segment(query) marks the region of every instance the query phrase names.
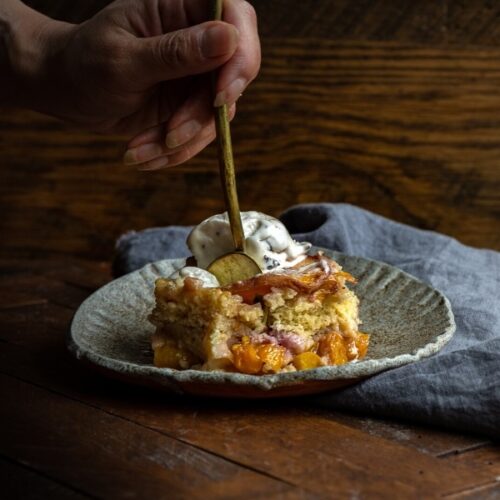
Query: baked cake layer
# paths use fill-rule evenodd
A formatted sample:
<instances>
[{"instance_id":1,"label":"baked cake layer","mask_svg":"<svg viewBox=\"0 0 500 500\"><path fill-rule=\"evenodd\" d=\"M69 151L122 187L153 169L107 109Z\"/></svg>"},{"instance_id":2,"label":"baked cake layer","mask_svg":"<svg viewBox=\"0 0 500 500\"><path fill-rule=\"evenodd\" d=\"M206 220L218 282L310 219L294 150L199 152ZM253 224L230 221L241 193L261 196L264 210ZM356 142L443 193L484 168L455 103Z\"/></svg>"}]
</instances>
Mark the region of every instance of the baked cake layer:
<instances>
[{"instance_id":1,"label":"baked cake layer","mask_svg":"<svg viewBox=\"0 0 500 500\"><path fill-rule=\"evenodd\" d=\"M354 293L346 287L346 281L356 281L331 259L319 255L308 259L294 268L282 272L262 274L251 279L225 287L205 287L196 278L158 279L155 286L156 306L150 318L157 328L152 341L156 366L184 369L193 367L209 370L215 369L255 374L276 373L343 363L362 358L368 348L368 335L358 332L358 300Z\"/></svg>"}]
</instances>

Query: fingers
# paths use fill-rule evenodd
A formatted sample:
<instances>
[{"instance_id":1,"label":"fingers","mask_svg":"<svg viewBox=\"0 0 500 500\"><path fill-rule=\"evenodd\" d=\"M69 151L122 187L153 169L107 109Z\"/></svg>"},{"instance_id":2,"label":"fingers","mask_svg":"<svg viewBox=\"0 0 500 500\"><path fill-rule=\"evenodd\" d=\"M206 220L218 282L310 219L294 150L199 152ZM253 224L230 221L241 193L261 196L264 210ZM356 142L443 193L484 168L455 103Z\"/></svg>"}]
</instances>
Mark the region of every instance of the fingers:
<instances>
[{"instance_id":1,"label":"fingers","mask_svg":"<svg viewBox=\"0 0 500 500\"><path fill-rule=\"evenodd\" d=\"M225 0L223 16L225 21L232 24L238 29L239 35L238 47L230 59L221 69L216 86L216 94L214 105L219 106L226 104L230 105L236 101L248 85L257 75L260 68L261 58L261 52L257 26L257 19L254 8L245 0Z\"/></svg>"},{"instance_id":2,"label":"fingers","mask_svg":"<svg viewBox=\"0 0 500 500\"><path fill-rule=\"evenodd\" d=\"M211 21L158 36L146 38L136 38L132 46L133 56L131 60L137 61L139 66L133 68L134 78L140 90L160 82L208 72L220 66L230 59L238 48L239 31L230 23Z\"/></svg>"},{"instance_id":3,"label":"fingers","mask_svg":"<svg viewBox=\"0 0 500 500\"><path fill-rule=\"evenodd\" d=\"M215 137L215 126L212 116L204 125L201 130L192 137L181 144L176 145L171 142L169 147L166 142L166 136L168 136L168 130L172 131L171 125L164 124L154 127L143 132L135 137L129 142L128 147L123 159L125 164L135 166L140 170L155 170L166 167L174 166L184 162L196 155L210 143ZM232 121L236 112L236 106L232 105L229 110L229 117ZM182 128L184 124L181 123L178 128Z\"/></svg>"},{"instance_id":4,"label":"fingers","mask_svg":"<svg viewBox=\"0 0 500 500\"><path fill-rule=\"evenodd\" d=\"M130 149L133 149L146 144L161 144L165 135L166 124L160 124L160 125L152 127L142 132L129 141L126 155Z\"/></svg>"},{"instance_id":5,"label":"fingers","mask_svg":"<svg viewBox=\"0 0 500 500\"><path fill-rule=\"evenodd\" d=\"M135 164L138 170L144 171L149 170L157 170L162 168L175 166L188 160L196 155L210 143L215 139L215 130L213 126L204 130L201 134L190 141L180 148L176 148L171 150L157 143L140 146L136 150L142 150L135 158L141 162ZM129 153L130 149L125 155L125 159Z\"/></svg>"},{"instance_id":6,"label":"fingers","mask_svg":"<svg viewBox=\"0 0 500 500\"><path fill-rule=\"evenodd\" d=\"M215 130L212 128L202 134L200 138L187 144L179 151L167 156L162 157L142 165L138 167L138 170L144 171L153 170L158 170L167 167L173 167L183 163L194 157L215 139Z\"/></svg>"},{"instance_id":7,"label":"fingers","mask_svg":"<svg viewBox=\"0 0 500 500\"><path fill-rule=\"evenodd\" d=\"M166 145L170 148L178 147L186 143L194 137L205 128L213 123L214 111L212 104L212 87L210 78L201 77L197 84L197 88L192 94L179 108L173 115L169 121L165 139Z\"/></svg>"},{"instance_id":8,"label":"fingers","mask_svg":"<svg viewBox=\"0 0 500 500\"><path fill-rule=\"evenodd\" d=\"M168 149L178 148L194 138L213 123L213 109L211 101L211 86L210 79L205 78L201 78L193 90L191 95L164 124L159 127L152 128L135 137L129 144L129 148L133 148L142 144L155 143L166 145Z\"/></svg>"}]
</instances>

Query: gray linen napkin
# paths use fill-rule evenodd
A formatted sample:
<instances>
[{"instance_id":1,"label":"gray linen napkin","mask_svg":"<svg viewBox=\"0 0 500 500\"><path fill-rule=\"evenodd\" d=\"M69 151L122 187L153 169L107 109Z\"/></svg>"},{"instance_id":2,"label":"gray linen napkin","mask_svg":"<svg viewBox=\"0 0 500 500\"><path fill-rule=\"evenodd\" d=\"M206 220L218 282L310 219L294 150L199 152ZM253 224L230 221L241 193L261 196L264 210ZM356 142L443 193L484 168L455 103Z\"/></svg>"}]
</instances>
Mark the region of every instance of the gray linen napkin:
<instances>
[{"instance_id":1,"label":"gray linen napkin","mask_svg":"<svg viewBox=\"0 0 500 500\"><path fill-rule=\"evenodd\" d=\"M344 204L312 204L293 207L284 213L281 219L295 238L345 253L383 261L400 268L439 289L450 299L458 329L449 344L435 356L421 361L385 372L339 392L328 393L312 398L315 403L325 407L408 420L485 434L494 437L500 437L500 253L464 246L452 238L432 232L420 230L394 222L356 207ZM190 255L185 240L191 228L179 227L149 229L125 234L117 242L114 270L117 275L133 271L152 261Z\"/></svg>"}]
</instances>

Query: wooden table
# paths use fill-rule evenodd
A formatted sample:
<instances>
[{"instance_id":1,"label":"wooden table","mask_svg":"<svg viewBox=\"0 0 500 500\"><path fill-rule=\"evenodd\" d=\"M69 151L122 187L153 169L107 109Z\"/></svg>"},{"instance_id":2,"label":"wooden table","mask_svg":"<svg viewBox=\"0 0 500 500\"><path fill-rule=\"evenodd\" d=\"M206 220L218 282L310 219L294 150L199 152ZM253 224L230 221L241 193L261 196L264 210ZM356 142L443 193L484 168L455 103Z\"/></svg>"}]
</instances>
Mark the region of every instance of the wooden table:
<instances>
[{"instance_id":1,"label":"wooden table","mask_svg":"<svg viewBox=\"0 0 500 500\"><path fill-rule=\"evenodd\" d=\"M318 409L304 399L259 402L203 400L150 392L103 379L80 367L66 352L64 341L70 319L83 299L109 279L113 240L124 230L171 224L193 224L223 208L213 148L173 171L145 174L126 169L118 162L125 137L97 137L23 110L0 115L0 338L1 342L0 467L2 498L196 498L276 498L499 498L500 457L498 446L481 436L426 428L406 422L398 423ZM276 214L295 202L342 201L356 204L406 223L447 233L471 245L500 248L500 5L489 1L313 0L272 0L253 1L260 15L264 59L261 77L243 97L234 127L242 206ZM34 0L30 3L53 15L75 21L93 13L104 1Z\"/></svg>"},{"instance_id":2,"label":"wooden table","mask_svg":"<svg viewBox=\"0 0 500 500\"><path fill-rule=\"evenodd\" d=\"M495 478L500 475L499 447L478 436L466 435L318 409L303 399L252 402L181 397L143 390L103 379L78 365L66 351L64 342L69 322L77 306L94 289L109 280L109 264L59 256L53 259L0 259L1 335L0 475L4 498L149 498L314 498L432 498L442 496L453 498L495 498Z\"/></svg>"}]
</instances>

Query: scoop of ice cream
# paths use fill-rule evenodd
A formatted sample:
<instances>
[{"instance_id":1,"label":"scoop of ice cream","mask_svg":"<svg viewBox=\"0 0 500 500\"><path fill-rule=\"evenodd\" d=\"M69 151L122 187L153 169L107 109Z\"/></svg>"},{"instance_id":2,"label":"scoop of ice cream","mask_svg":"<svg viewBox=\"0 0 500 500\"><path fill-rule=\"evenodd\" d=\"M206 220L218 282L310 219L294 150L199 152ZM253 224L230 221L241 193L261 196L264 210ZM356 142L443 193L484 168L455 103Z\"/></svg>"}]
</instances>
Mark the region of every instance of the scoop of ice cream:
<instances>
[{"instance_id":1,"label":"scoop of ice cream","mask_svg":"<svg viewBox=\"0 0 500 500\"><path fill-rule=\"evenodd\" d=\"M292 239L285 226L277 219L268 215L254 211L240 213L245 237L245 249L247 254L252 257L264 272L279 268L291 267L303 260L311 246L311 243L299 243ZM199 267L206 268L217 258L227 253L234 251L234 247L227 213L212 216L195 227L188 238L187 243L196 260Z\"/></svg>"},{"instance_id":2,"label":"scoop of ice cream","mask_svg":"<svg viewBox=\"0 0 500 500\"><path fill-rule=\"evenodd\" d=\"M214 275L207 271L198 267L189 266L179 269L169 276L169 279L173 279L190 277L195 278L201 281L204 287L210 288L213 287L217 287L220 285L217 279Z\"/></svg>"}]
</instances>

